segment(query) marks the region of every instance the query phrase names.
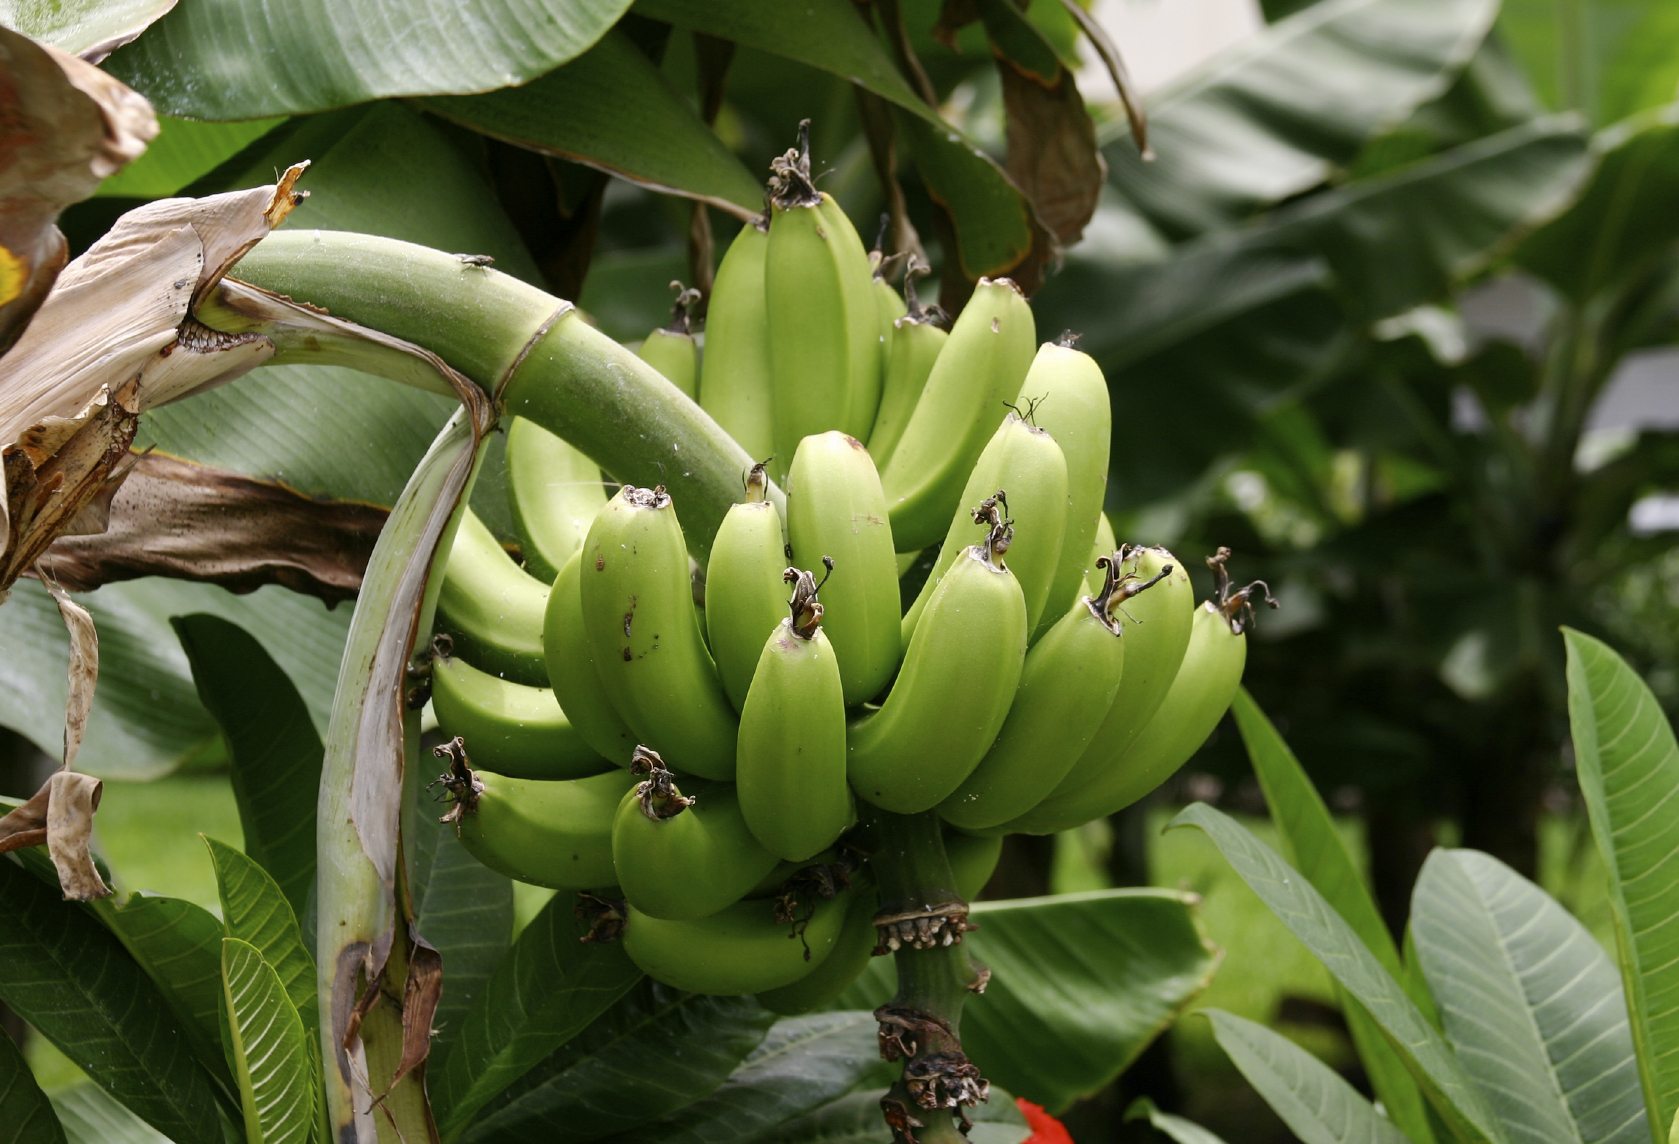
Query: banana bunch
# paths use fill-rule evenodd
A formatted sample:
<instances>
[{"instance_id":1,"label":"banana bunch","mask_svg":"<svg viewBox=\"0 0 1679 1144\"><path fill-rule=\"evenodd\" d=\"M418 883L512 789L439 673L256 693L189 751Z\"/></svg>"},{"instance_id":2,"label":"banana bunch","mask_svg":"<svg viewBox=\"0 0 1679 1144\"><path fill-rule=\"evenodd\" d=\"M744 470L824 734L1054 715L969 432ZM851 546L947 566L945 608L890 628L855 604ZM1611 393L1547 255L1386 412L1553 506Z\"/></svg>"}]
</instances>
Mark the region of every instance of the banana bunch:
<instances>
[{"instance_id":1,"label":"banana bunch","mask_svg":"<svg viewBox=\"0 0 1679 1144\"><path fill-rule=\"evenodd\" d=\"M1197 606L1184 564L1163 548L1118 543L1103 511L1112 417L1109 391L1098 365L1066 339L1039 345L1026 299L1008 280L982 280L953 324L915 298L910 259L901 298L885 274L899 260L869 254L834 201L813 187L807 139L772 165L769 217L740 231L721 260L698 346L686 328L693 299L683 294L669 336L647 346L667 375L764 462L751 469L698 569L666 488L621 487L610 498L596 465L567 443L519 420L507 432L508 487L522 565L471 512L463 513L442 578L430 687L450 769L439 781L454 803L445 819L476 858L515 879L584 893L648 974L686 991L757 994L778 1012L807 1010L841 991L879 948L869 862L871 814L938 814L962 894L976 894L996 863L1003 834L1055 832L1111 813L1144 796L1189 759L1225 712L1239 682L1255 600L1275 604L1263 582L1232 588L1225 549L1209 559L1215 590Z\"/></svg>"}]
</instances>

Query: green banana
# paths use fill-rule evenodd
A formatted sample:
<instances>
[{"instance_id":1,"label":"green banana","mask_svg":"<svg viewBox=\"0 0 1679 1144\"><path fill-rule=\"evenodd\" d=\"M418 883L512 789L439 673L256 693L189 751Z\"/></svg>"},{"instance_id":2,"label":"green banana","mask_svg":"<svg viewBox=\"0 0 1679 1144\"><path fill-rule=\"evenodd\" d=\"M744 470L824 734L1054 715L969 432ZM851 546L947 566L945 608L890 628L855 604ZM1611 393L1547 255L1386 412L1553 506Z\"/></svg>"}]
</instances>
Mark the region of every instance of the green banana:
<instances>
[{"instance_id":1,"label":"green banana","mask_svg":"<svg viewBox=\"0 0 1679 1144\"><path fill-rule=\"evenodd\" d=\"M1094 359L1073 347L1067 334L1062 341L1041 345L1026 375L1018 399L1019 407L1029 410L1032 421L1052 435L1064 454L1067 473L1066 536L1047 585L1048 608L1034 615L1033 639L1039 637L1080 594L1105 494L1111 439L1111 403L1105 379ZM1111 542L1100 554L1114 551Z\"/></svg>"},{"instance_id":2,"label":"green banana","mask_svg":"<svg viewBox=\"0 0 1679 1144\"><path fill-rule=\"evenodd\" d=\"M1189 640L1195 609L1193 590L1182 564L1163 548L1125 549L1124 568L1132 577L1122 583L1123 598L1109 600L1109 615L1121 621L1126 649L1123 677L1113 702L1090 744L1052 791L1038 805L999 828L1010 832L1051 833L1088 820L1089 792L1153 716L1179 672Z\"/></svg>"},{"instance_id":3,"label":"green banana","mask_svg":"<svg viewBox=\"0 0 1679 1144\"><path fill-rule=\"evenodd\" d=\"M753 457L769 457L774 450L772 391L773 387L765 291L765 265L768 248L768 222L762 219L747 223L731 243L718 268L707 306L703 353L700 360L699 405Z\"/></svg>"},{"instance_id":4,"label":"green banana","mask_svg":"<svg viewBox=\"0 0 1679 1144\"><path fill-rule=\"evenodd\" d=\"M1105 512L1098 512L1094 526L1095 546L1087 558L1083 582L1086 595L1096 595L1101 591L1105 577L1105 566L1096 563L1116 550L1117 544L1112 524Z\"/></svg>"},{"instance_id":5,"label":"green banana","mask_svg":"<svg viewBox=\"0 0 1679 1144\"><path fill-rule=\"evenodd\" d=\"M964 902L971 902L978 897L990 879L1000 861L1003 842L1003 836L978 836L956 831L946 831L944 838L946 855L951 868L957 894Z\"/></svg>"},{"instance_id":6,"label":"green banana","mask_svg":"<svg viewBox=\"0 0 1679 1144\"><path fill-rule=\"evenodd\" d=\"M993 526L985 542L966 549L934 591L905 654L902 669L880 709L854 722L849 733L849 779L858 797L892 813L911 814L929 810L948 797L974 770L1000 731L1021 675L1026 646L1026 606L1019 586L999 557L1008 544L1009 528L1001 522Z\"/></svg>"},{"instance_id":7,"label":"green banana","mask_svg":"<svg viewBox=\"0 0 1679 1144\"><path fill-rule=\"evenodd\" d=\"M699 291L685 288L679 282L672 282L672 287L677 293L669 323L650 332L637 351L638 356L661 373L678 389L691 398L697 395L700 366L700 351L691 329L691 310L700 297Z\"/></svg>"},{"instance_id":8,"label":"green banana","mask_svg":"<svg viewBox=\"0 0 1679 1144\"><path fill-rule=\"evenodd\" d=\"M612 764L598 753L571 723L550 689L513 683L481 671L461 659L437 655L431 665L432 699L440 727L447 736L462 736L478 762L510 777L529 779L565 779L581 777L609 769Z\"/></svg>"},{"instance_id":9,"label":"green banana","mask_svg":"<svg viewBox=\"0 0 1679 1144\"><path fill-rule=\"evenodd\" d=\"M440 630L449 636L455 652L484 670L519 683L544 687L548 682L541 646L541 616L546 604L547 586L520 567L473 511L466 509L461 517L445 569L437 604Z\"/></svg>"},{"instance_id":10,"label":"green banana","mask_svg":"<svg viewBox=\"0 0 1679 1144\"><path fill-rule=\"evenodd\" d=\"M693 919L712 914L740 900L778 864L777 858L754 841L731 789L725 783L702 789L695 798L684 796L658 754L639 747L630 771L648 776L622 796L611 825L611 848L617 880L625 896L641 912L660 919Z\"/></svg>"},{"instance_id":11,"label":"green banana","mask_svg":"<svg viewBox=\"0 0 1679 1144\"><path fill-rule=\"evenodd\" d=\"M787 1015L809 1012L824 1007L861 975L871 961L877 940L873 917L876 911L874 896L865 886L858 886L850 893L850 900L834 949L813 971L791 984L758 993L757 1000L772 1012Z\"/></svg>"},{"instance_id":12,"label":"green banana","mask_svg":"<svg viewBox=\"0 0 1679 1144\"><path fill-rule=\"evenodd\" d=\"M847 763L845 709L841 675L834 651L821 627L824 609L816 598L817 586L811 573L788 568L785 576L795 584L790 617L781 621L764 644L740 718L736 780L741 812L754 837L770 852L787 861L807 860L829 846L851 825L855 811L846 778Z\"/></svg>"},{"instance_id":13,"label":"green banana","mask_svg":"<svg viewBox=\"0 0 1679 1144\"><path fill-rule=\"evenodd\" d=\"M628 767L638 741L612 703L597 667L584 627L581 596L582 550L567 560L557 576L544 613L542 636L545 665L556 698L572 725L593 750L616 765Z\"/></svg>"},{"instance_id":14,"label":"green banana","mask_svg":"<svg viewBox=\"0 0 1679 1144\"><path fill-rule=\"evenodd\" d=\"M842 893L832 900L817 903L807 921L778 921L769 902L747 899L701 919L673 920L653 918L628 903L622 941L625 954L650 977L680 990L715 995L760 993L792 984L816 970L833 951L850 909L850 893Z\"/></svg>"},{"instance_id":15,"label":"green banana","mask_svg":"<svg viewBox=\"0 0 1679 1144\"><path fill-rule=\"evenodd\" d=\"M1015 401L1037 345L1032 313L1018 287L1008 279L981 279L940 351L901 436L881 470L896 541L906 551L935 543L960 503L961 493L971 469L994 431L1005 404Z\"/></svg>"},{"instance_id":16,"label":"green banana","mask_svg":"<svg viewBox=\"0 0 1679 1144\"><path fill-rule=\"evenodd\" d=\"M526 566L535 577L551 584L564 562L580 548L589 523L607 499L599 467L578 449L534 422L517 416L512 418L507 432L505 470L514 529L522 544Z\"/></svg>"},{"instance_id":17,"label":"green banana","mask_svg":"<svg viewBox=\"0 0 1679 1144\"><path fill-rule=\"evenodd\" d=\"M669 496L661 487L646 489L626 485L598 514L587 533L580 576L583 627L597 673L615 709L643 745L683 760L685 770L705 778L732 779L735 765L736 715L718 679L703 639L693 600L687 546Z\"/></svg>"},{"instance_id":18,"label":"green banana","mask_svg":"<svg viewBox=\"0 0 1679 1144\"><path fill-rule=\"evenodd\" d=\"M567 780L525 780L472 768L459 737L435 749L437 756L451 759L451 770L438 778L455 802L441 822L453 825L462 845L482 864L520 882L566 890L594 889L615 886L611 839L612 817L628 780L620 770Z\"/></svg>"},{"instance_id":19,"label":"green banana","mask_svg":"<svg viewBox=\"0 0 1679 1144\"><path fill-rule=\"evenodd\" d=\"M1061 553L1067 522L1067 465L1057 441L1047 432L1009 411L976 462L961 496L961 507L951 520L933 569L901 623L902 639L906 645L939 579L955 561L977 517L994 498L1014 526L1014 538L1004 558L1021 587L1026 602L1029 625L1035 627L1045 607Z\"/></svg>"},{"instance_id":20,"label":"green banana","mask_svg":"<svg viewBox=\"0 0 1679 1144\"><path fill-rule=\"evenodd\" d=\"M1108 614L1108 604L1119 585L1119 561L1104 557L1107 575L1104 590L1098 597L1082 597L1027 653L1018 689L999 735L973 773L937 808L946 821L964 830L992 828L1019 816L1051 793L1088 747L1113 704L1125 661L1126 646L1119 621Z\"/></svg>"},{"instance_id":21,"label":"green banana","mask_svg":"<svg viewBox=\"0 0 1679 1144\"><path fill-rule=\"evenodd\" d=\"M909 302L906 313L892 322L883 369L881 399L875 422L868 439L868 447L878 466L884 468L888 463L920 398L933 367L948 338L950 319L937 305L921 306L915 295L912 275L925 266L912 258L905 279L905 295Z\"/></svg>"},{"instance_id":22,"label":"green banana","mask_svg":"<svg viewBox=\"0 0 1679 1144\"><path fill-rule=\"evenodd\" d=\"M781 516L773 503L765 499L767 480L762 463L752 469L746 481L747 501L731 507L713 541L705 580L705 622L710 649L725 691L737 710L743 706L767 636L785 618L787 594L782 582L786 559Z\"/></svg>"},{"instance_id":23,"label":"green banana","mask_svg":"<svg viewBox=\"0 0 1679 1144\"><path fill-rule=\"evenodd\" d=\"M774 455L786 463L803 437L832 429L866 437L874 421L880 386L880 326L867 255L854 228L830 197L816 190L810 176L808 120L800 126L800 147L772 162L770 227L765 267L765 300L773 390Z\"/></svg>"},{"instance_id":24,"label":"green banana","mask_svg":"<svg viewBox=\"0 0 1679 1144\"><path fill-rule=\"evenodd\" d=\"M825 631L837 657L847 705L859 703L876 696L892 677L901 650L897 561L880 480L867 450L856 438L834 430L807 437L799 443L790 468L787 521L792 561L810 568L831 558L833 573L824 587Z\"/></svg>"},{"instance_id":25,"label":"green banana","mask_svg":"<svg viewBox=\"0 0 1679 1144\"><path fill-rule=\"evenodd\" d=\"M1207 562L1213 567L1217 586L1214 597L1195 609L1188 646L1171 686L1151 717L1123 750L1113 753L1084 789L1082 822L1115 813L1147 795L1178 770L1207 739L1227 711L1239 685L1245 661L1245 633L1253 619L1253 594L1263 590L1263 600L1271 607L1278 606L1261 580L1232 592L1224 566L1230 551L1223 548Z\"/></svg>"}]
</instances>

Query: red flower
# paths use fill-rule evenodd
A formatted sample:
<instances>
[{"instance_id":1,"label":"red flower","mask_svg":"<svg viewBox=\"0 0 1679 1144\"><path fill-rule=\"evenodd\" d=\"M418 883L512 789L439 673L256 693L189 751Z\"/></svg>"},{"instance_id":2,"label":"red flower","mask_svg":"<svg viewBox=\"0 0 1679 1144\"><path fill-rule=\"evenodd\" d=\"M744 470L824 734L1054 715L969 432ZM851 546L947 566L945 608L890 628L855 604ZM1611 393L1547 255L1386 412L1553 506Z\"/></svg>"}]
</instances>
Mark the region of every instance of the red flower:
<instances>
[{"instance_id":1,"label":"red flower","mask_svg":"<svg viewBox=\"0 0 1679 1144\"><path fill-rule=\"evenodd\" d=\"M1076 1144L1063 1124L1051 1115L1041 1106L1021 1097L1017 1097L1015 1102L1032 1130L1032 1134L1023 1144Z\"/></svg>"}]
</instances>

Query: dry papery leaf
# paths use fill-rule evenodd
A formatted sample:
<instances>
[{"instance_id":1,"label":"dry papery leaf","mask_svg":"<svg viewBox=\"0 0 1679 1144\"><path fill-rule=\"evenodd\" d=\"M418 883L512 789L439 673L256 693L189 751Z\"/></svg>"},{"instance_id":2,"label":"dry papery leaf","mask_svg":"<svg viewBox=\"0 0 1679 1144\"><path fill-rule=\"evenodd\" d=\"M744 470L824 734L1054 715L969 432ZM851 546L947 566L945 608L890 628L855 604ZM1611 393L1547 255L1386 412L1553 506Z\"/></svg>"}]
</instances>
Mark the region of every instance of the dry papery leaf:
<instances>
[{"instance_id":1,"label":"dry papery leaf","mask_svg":"<svg viewBox=\"0 0 1679 1144\"><path fill-rule=\"evenodd\" d=\"M105 486L126 456L137 416L143 411L237 377L273 355L273 345L261 335L227 335L207 329L191 317L191 306L222 278L228 267L289 214L304 195L293 188L308 164L290 167L276 185L198 199L165 199L130 212L64 272L24 335L0 361L0 459L5 463L0 508L0 598L58 535L70 530L84 508L109 494Z\"/></svg>"},{"instance_id":2,"label":"dry papery leaf","mask_svg":"<svg viewBox=\"0 0 1679 1144\"><path fill-rule=\"evenodd\" d=\"M102 180L139 155L159 130L154 112L142 97L88 63L49 45L38 44L17 32L0 26L0 108L4 108L5 130L0 132L0 353L15 342L52 286L68 255L65 239L53 223L64 208L91 195Z\"/></svg>"}]
</instances>

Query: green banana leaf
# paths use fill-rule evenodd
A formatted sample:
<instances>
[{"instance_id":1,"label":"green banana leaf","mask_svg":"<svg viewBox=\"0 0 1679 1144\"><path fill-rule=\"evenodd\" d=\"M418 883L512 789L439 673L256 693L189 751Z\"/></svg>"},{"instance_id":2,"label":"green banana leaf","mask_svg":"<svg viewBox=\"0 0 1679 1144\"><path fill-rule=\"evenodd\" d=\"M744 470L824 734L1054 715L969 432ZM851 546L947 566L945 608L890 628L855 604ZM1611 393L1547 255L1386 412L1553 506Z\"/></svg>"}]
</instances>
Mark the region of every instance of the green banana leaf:
<instances>
[{"instance_id":1,"label":"green banana leaf","mask_svg":"<svg viewBox=\"0 0 1679 1144\"><path fill-rule=\"evenodd\" d=\"M484 0L468 5L438 5L419 13L401 0L366 0L348 20L331 0L229 0L221 4L181 4L107 61L107 68L167 114L214 120L249 119L269 115L317 111L388 97L485 91L526 82L576 57L597 41L629 8L629 0L584 0L534 9L516 0Z\"/></svg>"},{"instance_id":2,"label":"green banana leaf","mask_svg":"<svg viewBox=\"0 0 1679 1144\"><path fill-rule=\"evenodd\" d=\"M1679 9L1665 0L1600 0L1594 3L1560 6L1544 0L1503 0L1497 28L1549 107L1582 111L1596 124L1608 124L1673 98L1679 86L1679 61L1669 48L1679 37Z\"/></svg>"},{"instance_id":3,"label":"green banana leaf","mask_svg":"<svg viewBox=\"0 0 1679 1144\"><path fill-rule=\"evenodd\" d=\"M1635 672L1606 644L1579 631L1564 628L1569 708L1577 772L1596 846L1608 870L1617 951L1651 1138L1659 1140L1679 1108L1679 1005L1673 998L1671 966L1679 955L1679 818L1661 811L1679 788L1679 745L1653 694Z\"/></svg>"},{"instance_id":4,"label":"green banana leaf","mask_svg":"<svg viewBox=\"0 0 1679 1144\"><path fill-rule=\"evenodd\" d=\"M41 1090L21 1052L8 1036L0 1035L0 1123L5 1125L10 1138L17 1144L64 1144L66 1136L46 1094Z\"/></svg>"},{"instance_id":5,"label":"green banana leaf","mask_svg":"<svg viewBox=\"0 0 1679 1144\"><path fill-rule=\"evenodd\" d=\"M102 56L110 50L110 46L133 37L173 7L177 0L15 0L0 0L0 23L41 42L48 43L76 55L91 53Z\"/></svg>"},{"instance_id":6,"label":"green banana leaf","mask_svg":"<svg viewBox=\"0 0 1679 1144\"><path fill-rule=\"evenodd\" d=\"M220 1140L222 1119L211 1081L199 1065L167 1002L119 942L82 908L62 901L58 891L11 861L0 861L0 910L8 920L0 929L0 999L82 1068L94 1074L106 1091L159 1131L178 1140Z\"/></svg>"},{"instance_id":7,"label":"green banana leaf","mask_svg":"<svg viewBox=\"0 0 1679 1144\"><path fill-rule=\"evenodd\" d=\"M1637 1064L1616 968L1589 932L1541 889L1488 855L1469 850L1435 850L1425 862L1412 896L1411 927L1419 963L1440 1009L1446 1035L1497 1116L1513 1137L1600 1144L1627 1144L1648 1138L1649 1130L1639 1089Z\"/></svg>"},{"instance_id":8,"label":"green banana leaf","mask_svg":"<svg viewBox=\"0 0 1679 1144\"><path fill-rule=\"evenodd\" d=\"M228 1047L239 1089L247 1138L270 1144L303 1144L311 1139L316 1109L315 1063L307 1033L279 978L256 947L235 937L222 940L221 975L229 1038Z\"/></svg>"},{"instance_id":9,"label":"green banana leaf","mask_svg":"<svg viewBox=\"0 0 1679 1144\"><path fill-rule=\"evenodd\" d=\"M275 973L311 1037L319 1026L315 963L303 941L296 915L275 880L251 858L215 839L205 839L216 871L226 935L252 944Z\"/></svg>"},{"instance_id":10,"label":"green banana leaf","mask_svg":"<svg viewBox=\"0 0 1679 1144\"><path fill-rule=\"evenodd\" d=\"M582 1032L533 1067L483 1109L461 1138L471 1144L522 1144L528 1140L562 1136L578 1144L605 1139L685 1109L715 1091L764 1038L774 1016L751 999L681 993L645 979Z\"/></svg>"},{"instance_id":11,"label":"green banana leaf","mask_svg":"<svg viewBox=\"0 0 1679 1144\"><path fill-rule=\"evenodd\" d=\"M1403 1144L1410 1139L1337 1073L1284 1036L1253 1022L1218 1009L1203 1010L1213 1026L1216 1039L1245 1077L1303 1144L1351 1144L1354 1140L1376 1144Z\"/></svg>"},{"instance_id":12,"label":"green banana leaf","mask_svg":"<svg viewBox=\"0 0 1679 1144\"><path fill-rule=\"evenodd\" d=\"M1143 162L1125 139L1105 146L1112 184L1133 209L1159 227L1181 236L1216 230L1325 182L1337 165L1352 159L1369 137L1445 91L1485 37L1498 7L1494 0L1326 0L1234 44L1149 99L1149 131L1155 162Z\"/></svg>"},{"instance_id":13,"label":"green banana leaf","mask_svg":"<svg viewBox=\"0 0 1679 1144\"><path fill-rule=\"evenodd\" d=\"M255 638L234 624L211 614L174 617L171 623L192 666L199 697L215 719L227 743L231 762L230 781L239 811L245 853L264 868L278 884L298 919L306 919L315 875L314 816L322 753L321 738L296 687Z\"/></svg>"},{"instance_id":14,"label":"green banana leaf","mask_svg":"<svg viewBox=\"0 0 1679 1144\"><path fill-rule=\"evenodd\" d=\"M579 941L587 927L574 916L572 896L556 896L519 936L441 1049L441 1056L428 1071L428 1086L442 1137L452 1141L469 1127L486 1104L532 1067L582 1031L630 990L643 976L617 944ZM440 845L460 848L454 839L446 837ZM448 830L435 825L434 833Z\"/></svg>"},{"instance_id":15,"label":"green banana leaf","mask_svg":"<svg viewBox=\"0 0 1679 1144\"><path fill-rule=\"evenodd\" d=\"M1278 830L1284 859L1297 868L1357 935L1390 976L1403 983L1406 979L1400 955L1371 895L1333 823L1326 805L1292 752L1245 689L1241 689L1232 704L1232 714ZM1358 1002L1337 986L1343 1009L1358 1055L1389 1116L1414 1142L1433 1138L1422 1098L1403 1061L1385 1041L1379 1028Z\"/></svg>"},{"instance_id":16,"label":"green banana leaf","mask_svg":"<svg viewBox=\"0 0 1679 1144\"><path fill-rule=\"evenodd\" d=\"M1205 804L1193 804L1174 818L1172 828L1195 826L1203 830L1240 877L1327 968L1338 983L1366 1009L1407 1064L1430 1104L1450 1131L1463 1140L1497 1142L1504 1139L1496 1118L1447 1043L1350 927L1300 874L1234 820Z\"/></svg>"},{"instance_id":17,"label":"green banana leaf","mask_svg":"<svg viewBox=\"0 0 1679 1144\"><path fill-rule=\"evenodd\" d=\"M195 120L161 117L159 134L138 159L101 183L97 193L101 197L159 198L179 194L193 182L206 175L286 121L282 118L269 118L231 123L208 123Z\"/></svg>"}]
</instances>

